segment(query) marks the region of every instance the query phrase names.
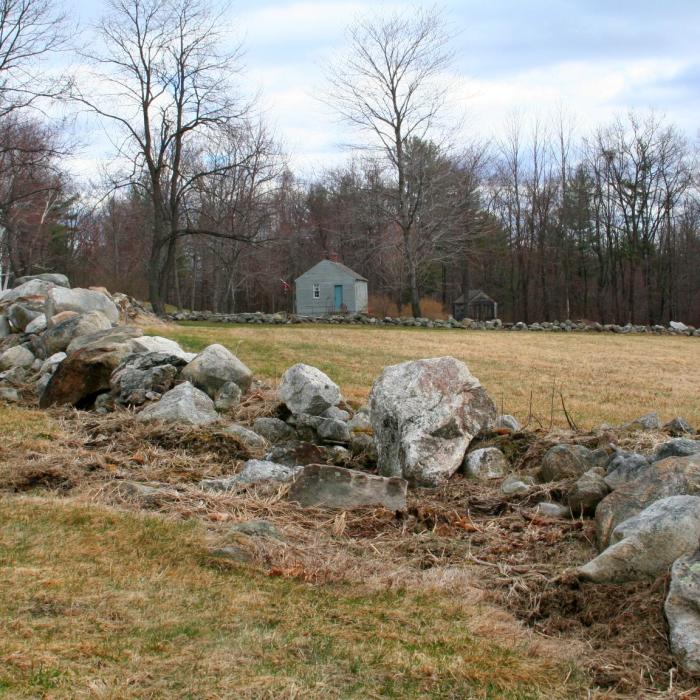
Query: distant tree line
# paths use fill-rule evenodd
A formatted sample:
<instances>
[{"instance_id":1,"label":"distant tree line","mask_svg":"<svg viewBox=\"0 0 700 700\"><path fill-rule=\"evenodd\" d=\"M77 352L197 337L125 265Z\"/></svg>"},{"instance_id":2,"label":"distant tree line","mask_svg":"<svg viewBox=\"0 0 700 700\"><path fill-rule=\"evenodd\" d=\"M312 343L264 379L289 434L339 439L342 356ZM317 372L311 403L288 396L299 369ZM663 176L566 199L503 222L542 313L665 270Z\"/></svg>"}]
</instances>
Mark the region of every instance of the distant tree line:
<instances>
[{"instance_id":1,"label":"distant tree line","mask_svg":"<svg viewBox=\"0 0 700 700\"><path fill-rule=\"evenodd\" d=\"M44 81L30 70L68 46L66 19L45 0L0 0L0 284L20 275L49 270L66 271L76 283L102 285L151 301L158 312L173 307L230 312L291 310L293 280L318 260L335 256L369 279L372 312L382 314L403 310L421 316L427 298L450 310L453 301L469 289L481 288L498 300L502 319L527 321L583 318L602 322L665 323L672 319L700 325L700 192L695 147L672 125L653 114L631 114L578 136L563 116L553 123L511 118L499 139L460 146L445 109L450 87L440 79L452 60L440 15L430 12L362 19L350 28L347 49L329 68L327 97L362 145L346 165L305 180L289 168L283 149L236 87L240 49L222 51L222 16L206 0L112 0L99 29L98 50L79 53L95 74L86 82L67 75ZM57 102L88 112L105 126L115 146L114 165L90 191L74 182L62 163L75 150L62 123L47 118L45 105Z\"/></svg>"}]
</instances>

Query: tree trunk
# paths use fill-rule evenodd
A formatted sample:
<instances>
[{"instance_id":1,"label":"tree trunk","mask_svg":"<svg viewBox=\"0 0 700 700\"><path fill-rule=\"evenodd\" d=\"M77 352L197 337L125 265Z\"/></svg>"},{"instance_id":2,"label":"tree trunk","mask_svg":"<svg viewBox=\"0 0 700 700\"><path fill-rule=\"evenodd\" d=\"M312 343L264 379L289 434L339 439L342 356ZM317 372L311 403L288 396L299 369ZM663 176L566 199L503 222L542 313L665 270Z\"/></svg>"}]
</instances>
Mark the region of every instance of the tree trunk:
<instances>
[{"instance_id":1,"label":"tree trunk","mask_svg":"<svg viewBox=\"0 0 700 700\"><path fill-rule=\"evenodd\" d=\"M408 277L408 283L411 307L413 318L421 317L420 292L419 292L415 257L413 247L412 232L409 230L404 230L404 248Z\"/></svg>"}]
</instances>

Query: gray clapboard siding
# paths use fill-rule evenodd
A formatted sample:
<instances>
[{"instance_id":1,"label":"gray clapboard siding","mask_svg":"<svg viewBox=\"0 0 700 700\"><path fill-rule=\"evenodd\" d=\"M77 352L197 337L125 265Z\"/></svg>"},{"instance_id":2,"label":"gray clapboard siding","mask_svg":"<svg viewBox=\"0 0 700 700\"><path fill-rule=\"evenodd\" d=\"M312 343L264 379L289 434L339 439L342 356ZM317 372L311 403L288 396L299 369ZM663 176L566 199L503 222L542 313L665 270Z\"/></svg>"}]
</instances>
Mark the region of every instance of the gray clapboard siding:
<instances>
[{"instance_id":1,"label":"gray clapboard siding","mask_svg":"<svg viewBox=\"0 0 700 700\"><path fill-rule=\"evenodd\" d=\"M368 302L367 280L342 264L329 260L323 260L315 265L295 281L296 314L317 316L343 312L352 313L367 312ZM342 286L342 308L336 308L335 286ZM320 295L318 299L314 297L314 285L318 285Z\"/></svg>"}]
</instances>

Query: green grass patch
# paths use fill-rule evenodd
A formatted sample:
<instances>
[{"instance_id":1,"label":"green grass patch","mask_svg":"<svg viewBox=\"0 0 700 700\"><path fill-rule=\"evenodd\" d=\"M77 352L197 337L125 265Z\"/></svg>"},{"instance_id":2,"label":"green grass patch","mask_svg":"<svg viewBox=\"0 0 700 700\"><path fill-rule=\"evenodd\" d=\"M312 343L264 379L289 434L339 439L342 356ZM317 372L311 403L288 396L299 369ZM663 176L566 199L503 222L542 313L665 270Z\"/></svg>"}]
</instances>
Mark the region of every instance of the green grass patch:
<instances>
[{"instance_id":1,"label":"green grass patch","mask_svg":"<svg viewBox=\"0 0 700 700\"><path fill-rule=\"evenodd\" d=\"M564 663L537 657L523 642L475 635L471 630L474 615L482 612L444 594L419 594L397 591L363 594L348 586L314 586L240 567L220 568L208 558L203 532L194 522L176 523L67 502L8 497L0 498L0 619L4 620L0 643L0 693L11 698L96 696L114 698L142 697L333 698L508 698L575 697L583 692L579 677Z\"/></svg>"}]
</instances>

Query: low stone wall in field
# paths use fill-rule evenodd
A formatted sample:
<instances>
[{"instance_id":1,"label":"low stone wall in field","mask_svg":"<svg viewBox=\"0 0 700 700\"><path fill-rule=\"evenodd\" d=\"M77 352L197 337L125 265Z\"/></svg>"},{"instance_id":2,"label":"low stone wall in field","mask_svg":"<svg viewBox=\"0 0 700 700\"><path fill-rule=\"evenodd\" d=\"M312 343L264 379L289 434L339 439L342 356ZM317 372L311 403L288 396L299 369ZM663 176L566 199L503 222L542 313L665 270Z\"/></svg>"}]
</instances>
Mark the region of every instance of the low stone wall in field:
<instances>
[{"instance_id":1,"label":"low stone wall in field","mask_svg":"<svg viewBox=\"0 0 700 700\"><path fill-rule=\"evenodd\" d=\"M627 324L627 325L593 323L581 321L558 321L526 324L522 322L516 323L503 323L498 319L491 321L477 321L469 319L460 322L452 318L445 320L435 320L424 318L403 317L399 318L391 317L378 318L362 314L343 314L313 317L283 313L267 314L260 312L229 314L222 314L205 311L183 311L167 316L170 321L195 321L234 324L323 324L414 327L445 329L472 330L498 330L548 332L609 332L623 334L642 334L700 336L700 330L682 323L674 322L668 326L657 325L651 326Z\"/></svg>"}]
</instances>

